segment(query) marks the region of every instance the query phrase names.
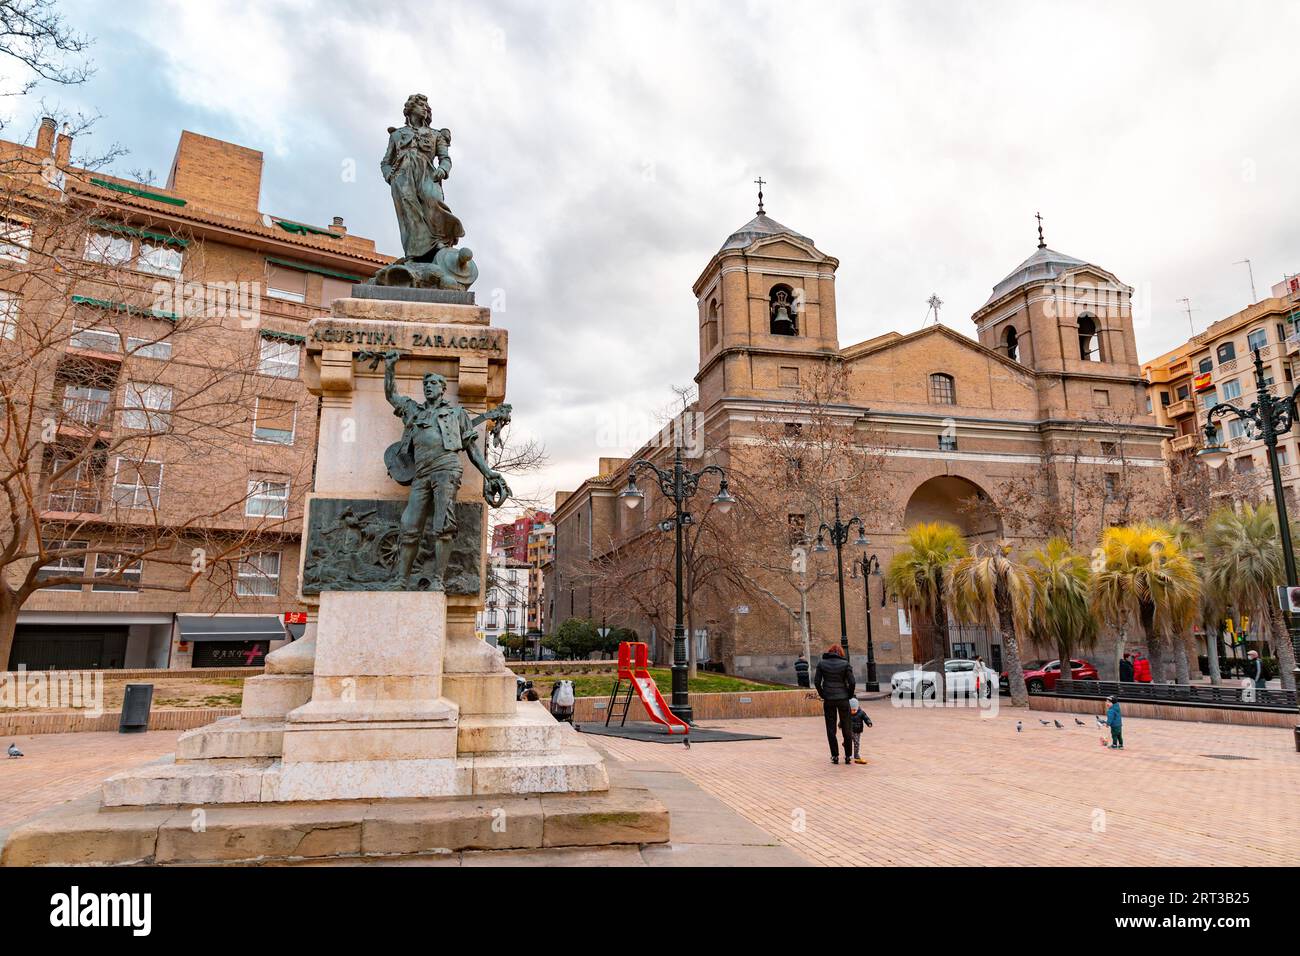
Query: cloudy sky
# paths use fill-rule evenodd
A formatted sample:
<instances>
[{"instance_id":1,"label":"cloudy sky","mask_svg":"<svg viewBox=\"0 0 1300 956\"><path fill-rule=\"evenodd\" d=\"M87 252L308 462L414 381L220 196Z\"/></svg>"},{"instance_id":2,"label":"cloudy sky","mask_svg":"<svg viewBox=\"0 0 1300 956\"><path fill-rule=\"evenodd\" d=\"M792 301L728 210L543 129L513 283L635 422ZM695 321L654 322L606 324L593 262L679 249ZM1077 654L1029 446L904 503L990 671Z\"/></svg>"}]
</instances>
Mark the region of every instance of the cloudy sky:
<instances>
[{"instance_id":1,"label":"cloudy sky","mask_svg":"<svg viewBox=\"0 0 1300 956\"><path fill-rule=\"evenodd\" d=\"M691 284L725 237L754 214L754 177L764 177L768 212L841 260L837 283L841 344L921 326L930 294L942 296L944 322L965 334L992 285L1035 249L1035 211L1042 210L1049 246L1111 270L1137 289L1139 348L1149 358L1185 340L1189 322L1178 299L1190 297L1197 330L1249 303L1248 257L1261 295L1286 272L1300 271L1300 71L1294 67L1300 8L1295 2L800 3L603 0L599 2L158 2L77 0L64 6L73 25L96 38L94 79L76 90L46 90L4 105L17 133L35 122L34 97L102 113L94 140L131 150L116 170L149 169L163 182L181 128L264 150L263 211L321 225L337 214L388 253L401 253L391 206L376 164L408 93L427 92L438 124L452 129L455 170L446 190L483 272L476 289L512 336L509 397L518 411L515 429L546 441L551 470L524 483L540 494L571 487L595 471L595 458L633 451L696 368L697 334Z\"/></svg>"}]
</instances>

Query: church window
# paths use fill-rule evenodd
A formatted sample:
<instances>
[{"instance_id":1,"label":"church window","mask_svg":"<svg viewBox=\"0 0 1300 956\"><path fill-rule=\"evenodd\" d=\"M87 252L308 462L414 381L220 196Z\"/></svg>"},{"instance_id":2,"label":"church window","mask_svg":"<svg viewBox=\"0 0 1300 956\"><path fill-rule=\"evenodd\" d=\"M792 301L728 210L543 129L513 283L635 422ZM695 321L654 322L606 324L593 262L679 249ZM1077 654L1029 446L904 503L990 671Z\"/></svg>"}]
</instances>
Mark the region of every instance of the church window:
<instances>
[{"instance_id":1,"label":"church window","mask_svg":"<svg viewBox=\"0 0 1300 956\"><path fill-rule=\"evenodd\" d=\"M930 399L932 403L952 405L956 404L954 380L952 376L944 373L934 373L929 376L930 388Z\"/></svg>"},{"instance_id":2,"label":"church window","mask_svg":"<svg viewBox=\"0 0 1300 956\"><path fill-rule=\"evenodd\" d=\"M798 321L796 297L790 286L782 283L772 287L769 297L770 334L794 336L798 334Z\"/></svg>"},{"instance_id":3,"label":"church window","mask_svg":"<svg viewBox=\"0 0 1300 956\"><path fill-rule=\"evenodd\" d=\"M706 353L716 348L719 342L719 320L717 300L713 299L710 303L707 310L704 331L704 348Z\"/></svg>"},{"instance_id":4,"label":"church window","mask_svg":"<svg viewBox=\"0 0 1300 956\"><path fill-rule=\"evenodd\" d=\"M1088 361L1102 361L1098 329L1095 318L1089 314L1080 315L1078 322L1079 354L1081 359Z\"/></svg>"},{"instance_id":5,"label":"church window","mask_svg":"<svg viewBox=\"0 0 1300 956\"><path fill-rule=\"evenodd\" d=\"M1004 335L1004 340L1007 357L1012 360L1018 360L1018 337L1016 329L1012 326L1008 325L1005 330Z\"/></svg>"},{"instance_id":6,"label":"church window","mask_svg":"<svg viewBox=\"0 0 1300 956\"><path fill-rule=\"evenodd\" d=\"M954 452L958 450L958 444L956 436L951 434L940 434L938 437L938 450L945 451Z\"/></svg>"}]
</instances>

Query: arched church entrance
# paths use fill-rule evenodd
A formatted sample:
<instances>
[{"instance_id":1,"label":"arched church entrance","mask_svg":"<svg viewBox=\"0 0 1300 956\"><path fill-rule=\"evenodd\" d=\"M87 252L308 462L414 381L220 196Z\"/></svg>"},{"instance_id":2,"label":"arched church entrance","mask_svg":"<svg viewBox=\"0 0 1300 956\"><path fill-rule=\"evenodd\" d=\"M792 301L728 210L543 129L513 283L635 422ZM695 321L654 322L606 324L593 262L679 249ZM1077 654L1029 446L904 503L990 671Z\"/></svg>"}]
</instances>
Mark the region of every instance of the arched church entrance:
<instances>
[{"instance_id":1,"label":"arched church entrance","mask_svg":"<svg viewBox=\"0 0 1300 956\"><path fill-rule=\"evenodd\" d=\"M991 498L980 485L969 479L953 475L942 475L925 480L911 494L904 513L904 529L921 522L946 522L960 529L969 548L998 541L1002 536L1002 523L991 507ZM1003 665L1000 633L983 625L963 624L949 613L946 657L969 659L981 656L986 664L1000 673ZM933 622L915 621L912 625L913 661L922 664L923 648L932 645L927 639Z\"/></svg>"}]
</instances>

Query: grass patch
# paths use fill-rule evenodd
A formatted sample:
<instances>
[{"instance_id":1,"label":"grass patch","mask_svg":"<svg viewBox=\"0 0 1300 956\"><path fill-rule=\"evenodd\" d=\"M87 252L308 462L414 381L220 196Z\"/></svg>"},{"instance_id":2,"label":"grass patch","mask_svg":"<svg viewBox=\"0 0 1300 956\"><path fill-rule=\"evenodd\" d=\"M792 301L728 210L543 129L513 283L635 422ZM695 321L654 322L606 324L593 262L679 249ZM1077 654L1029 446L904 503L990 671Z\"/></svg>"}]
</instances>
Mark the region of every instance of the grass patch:
<instances>
[{"instance_id":1,"label":"grass patch","mask_svg":"<svg viewBox=\"0 0 1300 956\"><path fill-rule=\"evenodd\" d=\"M562 679L573 680L576 697L609 697L617 675L576 675L549 673L545 676L531 678L538 693L543 698L547 698L555 681ZM784 686L760 683L722 674L700 671L694 679L689 681L688 689L690 693L765 692L790 689ZM671 671L666 668L653 668L648 671L666 698L671 693Z\"/></svg>"}]
</instances>

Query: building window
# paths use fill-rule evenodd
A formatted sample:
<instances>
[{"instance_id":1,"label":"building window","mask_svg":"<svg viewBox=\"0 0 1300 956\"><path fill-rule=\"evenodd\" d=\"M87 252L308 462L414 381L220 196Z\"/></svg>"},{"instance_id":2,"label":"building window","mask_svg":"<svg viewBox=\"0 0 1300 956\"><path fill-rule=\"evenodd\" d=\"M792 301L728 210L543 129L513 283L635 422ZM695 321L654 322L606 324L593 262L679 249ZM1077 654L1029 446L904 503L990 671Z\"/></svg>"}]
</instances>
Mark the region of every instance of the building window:
<instances>
[{"instance_id":1,"label":"building window","mask_svg":"<svg viewBox=\"0 0 1300 956\"><path fill-rule=\"evenodd\" d=\"M258 552L246 555L238 562L236 585L236 593L241 596L278 596L281 558L280 552Z\"/></svg>"},{"instance_id":2,"label":"building window","mask_svg":"<svg viewBox=\"0 0 1300 956\"><path fill-rule=\"evenodd\" d=\"M1256 350L1265 348L1268 344L1266 330L1262 328L1250 331L1248 334L1247 341L1247 350L1251 352Z\"/></svg>"},{"instance_id":3,"label":"building window","mask_svg":"<svg viewBox=\"0 0 1300 956\"><path fill-rule=\"evenodd\" d=\"M1179 401L1187 399L1190 394L1190 387L1185 384L1183 385L1179 385L1176 389L1176 394Z\"/></svg>"},{"instance_id":4,"label":"building window","mask_svg":"<svg viewBox=\"0 0 1300 956\"><path fill-rule=\"evenodd\" d=\"M110 232L92 232L86 236L83 256L85 260L112 266L120 266L129 263L133 256L133 243L130 237Z\"/></svg>"},{"instance_id":5,"label":"building window","mask_svg":"<svg viewBox=\"0 0 1300 956\"><path fill-rule=\"evenodd\" d=\"M1007 357L1012 360L1018 360L1018 337L1017 332L1014 326L1008 325L1004 332L1004 343Z\"/></svg>"},{"instance_id":6,"label":"building window","mask_svg":"<svg viewBox=\"0 0 1300 956\"><path fill-rule=\"evenodd\" d=\"M1103 441L1099 443L1102 455L1112 458L1116 457L1118 451L1117 442L1112 442Z\"/></svg>"},{"instance_id":7,"label":"building window","mask_svg":"<svg viewBox=\"0 0 1300 956\"><path fill-rule=\"evenodd\" d=\"M109 582L93 583L91 590L95 592L139 592L142 576L142 561L138 559L130 560L129 555L100 553L96 555L94 578L120 577L120 582Z\"/></svg>"},{"instance_id":8,"label":"building window","mask_svg":"<svg viewBox=\"0 0 1300 956\"><path fill-rule=\"evenodd\" d=\"M172 343L164 339L155 340L150 338L128 337L127 342L127 352L134 357L167 360L172 357Z\"/></svg>"},{"instance_id":9,"label":"building window","mask_svg":"<svg viewBox=\"0 0 1300 956\"><path fill-rule=\"evenodd\" d=\"M1146 410L1147 414L1152 414L1153 408L1151 398L1149 394L1146 397Z\"/></svg>"},{"instance_id":10,"label":"building window","mask_svg":"<svg viewBox=\"0 0 1300 956\"><path fill-rule=\"evenodd\" d=\"M789 285L779 284L771 289L769 296L769 330L771 334L793 336L798 335L798 322L794 292Z\"/></svg>"},{"instance_id":11,"label":"building window","mask_svg":"<svg viewBox=\"0 0 1300 956\"><path fill-rule=\"evenodd\" d=\"M1115 473L1106 473L1104 476L1104 498L1108 501L1114 501L1117 495L1118 481L1119 475Z\"/></svg>"},{"instance_id":12,"label":"building window","mask_svg":"<svg viewBox=\"0 0 1300 956\"><path fill-rule=\"evenodd\" d=\"M267 295L272 298L301 303L306 303L306 274L301 271L287 268L274 264L268 263Z\"/></svg>"},{"instance_id":13,"label":"building window","mask_svg":"<svg viewBox=\"0 0 1300 956\"><path fill-rule=\"evenodd\" d=\"M1239 380L1233 379L1222 384L1222 393L1224 401L1229 401L1240 397L1242 392L1241 385Z\"/></svg>"},{"instance_id":14,"label":"building window","mask_svg":"<svg viewBox=\"0 0 1300 956\"><path fill-rule=\"evenodd\" d=\"M1238 439L1244 437L1246 430L1246 424L1240 419L1235 418L1228 422L1228 437L1231 439Z\"/></svg>"},{"instance_id":15,"label":"building window","mask_svg":"<svg viewBox=\"0 0 1300 956\"><path fill-rule=\"evenodd\" d=\"M112 499L115 505L121 508L136 509L156 509L159 503L161 488L162 463L148 460L137 461L120 457L116 461L112 490Z\"/></svg>"},{"instance_id":16,"label":"building window","mask_svg":"<svg viewBox=\"0 0 1300 956\"><path fill-rule=\"evenodd\" d=\"M1279 344L1285 343L1287 336L1286 327L1280 323L1275 326L1275 328Z\"/></svg>"},{"instance_id":17,"label":"building window","mask_svg":"<svg viewBox=\"0 0 1300 956\"><path fill-rule=\"evenodd\" d=\"M118 353L121 348L121 337L117 332L111 329L91 328L74 325L72 334L69 340L69 345L74 348L109 353Z\"/></svg>"},{"instance_id":18,"label":"building window","mask_svg":"<svg viewBox=\"0 0 1300 956\"><path fill-rule=\"evenodd\" d=\"M1287 466L1289 457L1288 452L1288 448L1284 446L1281 446L1276 449L1276 459L1279 467L1284 468Z\"/></svg>"},{"instance_id":19,"label":"building window","mask_svg":"<svg viewBox=\"0 0 1300 956\"><path fill-rule=\"evenodd\" d=\"M1160 403L1162 407L1166 407L1170 405L1171 401L1171 396L1169 392L1163 389L1160 393Z\"/></svg>"},{"instance_id":20,"label":"building window","mask_svg":"<svg viewBox=\"0 0 1300 956\"><path fill-rule=\"evenodd\" d=\"M123 427L154 432L165 430L169 424L172 401L172 389L167 386L156 384L143 385L135 382L127 382L123 404Z\"/></svg>"},{"instance_id":21,"label":"building window","mask_svg":"<svg viewBox=\"0 0 1300 956\"><path fill-rule=\"evenodd\" d=\"M258 370L261 374L285 378L298 378L301 347L298 343L263 337L260 342L259 366Z\"/></svg>"},{"instance_id":22,"label":"building window","mask_svg":"<svg viewBox=\"0 0 1300 956\"><path fill-rule=\"evenodd\" d=\"M932 403L950 405L956 404L955 393L955 385L953 376L943 373L933 373L929 376L930 390L930 399Z\"/></svg>"},{"instance_id":23,"label":"building window","mask_svg":"<svg viewBox=\"0 0 1300 956\"><path fill-rule=\"evenodd\" d=\"M1216 350L1217 361L1220 365L1235 360L1235 345L1231 342L1227 342L1218 346Z\"/></svg>"},{"instance_id":24,"label":"building window","mask_svg":"<svg viewBox=\"0 0 1300 956\"><path fill-rule=\"evenodd\" d=\"M1214 387L1200 393L1200 403L1203 408L1209 408L1217 403L1217 391Z\"/></svg>"},{"instance_id":25,"label":"building window","mask_svg":"<svg viewBox=\"0 0 1300 956\"><path fill-rule=\"evenodd\" d=\"M1208 356L1199 360L1198 372L1203 374L1211 372L1213 367L1213 362Z\"/></svg>"},{"instance_id":26,"label":"building window","mask_svg":"<svg viewBox=\"0 0 1300 956\"><path fill-rule=\"evenodd\" d=\"M958 443L955 435L943 434L938 435L938 449L941 451L954 452L958 450Z\"/></svg>"},{"instance_id":27,"label":"building window","mask_svg":"<svg viewBox=\"0 0 1300 956\"><path fill-rule=\"evenodd\" d=\"M1102 361L1102 357L1098 335L1098 330L1095 318L1089 314L1084 314L1079 317L1078 324L1079 356L1082 360L1091 361Z\"/></svg>"},{"instance_id":28,"label":"building window","mask_svg":"<svg viewBox=\"0 0 1300 956\"><path fill-rule=\"evenodd\" d=\"M15 339L19 312L20 297L15 293L0 290L0 337L7 339Z\"/></svg>"},{"instance_id":29,"label":"building window","mask_svg":"<svg viewBox=\"0 0 1300 956\"><path fill-rule=\"evenodd\" d=\"M1253 456L1243 456L1234 460L1234 471L1239 475L1244 475L1254 470L1254 463Z\"/></svg>"},{"instance_id":30,"label":"building window","mask_svg":"<svg viewBox=\"0 0 1300 956\"><path fill-rule=\"evenodd\" d=\"M792 513L787 515L788 533L790 542L792 546L802 543L806 538L806 518L804 514L800 513Z\"/></svg>"},{"instance_id":31,"label":"building window","mask_svg":"<svg viewBox=\"0 0 1300 956\"><path fill-rule=\"evenodd\" d=\"M255 407L253 436L256 441L289 445L293 444L295 429L296 405L288 400L259 397Z\"/></svg>"},{"instance_id":32,"label":"building window","mask_svg":"<svg viewBox=\"0 0 1300 956\"><path fill-rule=\"evenodd\" d=\"M245 515L253 517L286 518L288 513L289 482L265 478L249 480Z\"/></svg>"},{"instance_id":33,"label":"building window","mask_svg":"<svg viewBox=\"0 0 1300 956\"><path fill-rule=\"evenodd\" d=\"M37 580L41 581L56 577L72 576L81 577L85 575L86 559L84 555L75 556L61 555L49 563L43 565L37 573ZM46 551L67 551L87 548L88 542L80 540L55 540L44 546ZM48 590L72 591L81 591L82 585L78 583L66 583L51 586Z\"/></svg>"},{"instance_id":34,"label":"building window","mask_svg":"<svg viewBox=\"0 0 1300 956\"><path fill-rule=\"evenodd\" d=\"M169 244L141 241L140 251L136 266L137 270L160 276L179 277L182 271L183 255L181 249Z\"/></svg>"},{"instance_id":35,"label":"building window","mask_svg":"<svg viewBox=\"0 0 1300 956\"><path fill-rule=\"evenodd\" d=\"M0 219L0 258L21 262L27 262L29 258L32 235L32 230L30 225L9 220Z\"/></svg>"},{"instance_id":36,"label":"building window","mask_svg":"<svg viewBox=\"0 0 1300 956\"><path fill-rule=\"evenodd\" d=\"M719 344L719 318L717 300L713 299L707 308L705 324L704 347L706 353L713 350Z\"/></svg>"}]
</instances>

